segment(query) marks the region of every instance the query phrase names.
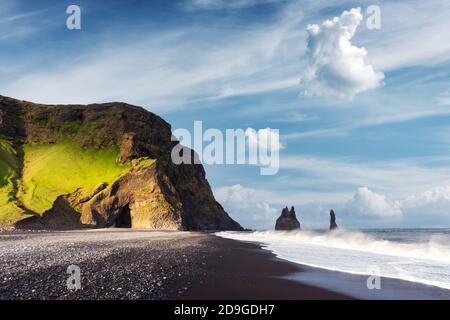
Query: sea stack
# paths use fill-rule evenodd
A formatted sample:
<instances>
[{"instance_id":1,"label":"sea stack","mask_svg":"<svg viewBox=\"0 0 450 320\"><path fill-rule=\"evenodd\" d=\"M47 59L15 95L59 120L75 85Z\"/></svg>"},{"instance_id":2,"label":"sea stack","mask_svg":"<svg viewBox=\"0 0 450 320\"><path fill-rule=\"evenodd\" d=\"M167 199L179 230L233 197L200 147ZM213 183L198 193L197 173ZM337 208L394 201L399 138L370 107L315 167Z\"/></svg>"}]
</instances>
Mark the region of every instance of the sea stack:
<instances>
[{"instance_id":1,"label":"sea stack","mask_svg":"<svg viewBox=\"0 0 450 320\"><path fill-rule=\"evenodd\" d=\"M336 223L336 218L335 213L332 209L330 212L330 225L329 229L332 230L337 229L338 227Z\"/></svg>"},{"instance_id":2,"label":"sea stack","mask_svg":"<svg viewBox=\"0 0 450 320\"><path fill-rule=\"evenodd\" d=\"M295 211L293 206L292 205L290 212L287 206L282 211L281 215L280 216L276 221L275 230L282 230L286 231L300 229L300 224L296 217Z\"/></svg>"}]
</instances>

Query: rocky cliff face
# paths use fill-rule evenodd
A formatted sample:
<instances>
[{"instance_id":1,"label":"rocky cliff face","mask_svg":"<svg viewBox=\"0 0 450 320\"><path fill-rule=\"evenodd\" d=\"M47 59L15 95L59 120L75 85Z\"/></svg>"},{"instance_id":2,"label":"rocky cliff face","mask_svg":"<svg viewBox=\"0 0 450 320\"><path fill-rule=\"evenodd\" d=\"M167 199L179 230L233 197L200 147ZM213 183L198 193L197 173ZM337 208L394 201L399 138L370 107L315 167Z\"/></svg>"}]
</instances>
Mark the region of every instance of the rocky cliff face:
<instances>
[{"instance_id":1,"label":"rocky cliff face","mask_svg":"<svg viewBox=\"0 0 450 320\"><path fill-rule=\"evenodd\" d=\"M282 211L281 215L276 221L275 230L291 230L300 229L300 224L298 220L297 219L294 208L292 206L290 211L286 206Z\"/></svg>"},{"instance_id":2,"label":"rocky cliff face","mask_svg":"<svg viewBox=\"0 0 450 320\"><path fill-rule=\"evenodd\" d=\"M242 230L241 226L231 218L214 198L202 165L173 164L169 155L176 142L171 142L171 126L162 119L145 109L122 103L83 105L41 105L0 96L0 208L9 213L0 217L0 225L10 224L20 228L38 228L67 229L81 227L123 227L177 230ZM187 152L194 156L190 149L184 148L183 152ZM12 166L10 156L17 165Z\"/></svg>"},{"instance_id":3,"label":"rocky cliff face","mask_svg":"<svg viewBox=\"0 0 450 320\"><path fill-rule=\"evenodd\" d=\"M332 230L337 229L338 227L336 223L336 218L335 213L332 209L330 212L330 225L329 229Z\"/></svg>"}]
</instances>

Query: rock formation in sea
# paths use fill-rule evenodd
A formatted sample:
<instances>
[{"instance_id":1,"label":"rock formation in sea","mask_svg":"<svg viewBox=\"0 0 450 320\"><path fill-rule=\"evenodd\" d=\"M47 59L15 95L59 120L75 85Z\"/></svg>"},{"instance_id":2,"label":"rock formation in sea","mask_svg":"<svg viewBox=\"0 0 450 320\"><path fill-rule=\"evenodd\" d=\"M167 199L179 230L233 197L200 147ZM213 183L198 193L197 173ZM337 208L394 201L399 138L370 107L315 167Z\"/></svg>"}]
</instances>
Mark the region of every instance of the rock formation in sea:
<instances>
[{"instance_id":1,"label":"rock formation in sea","mask_svg":"<svg viewBox=\"0 0 450 320\"><path fill-rule=\"evenodd\" d=\"M294 208L292 206L290 211L286 206L282 211L281 215L280 216L276 221L275 230L291 230L300 229L300 224L298 220L297 219Z\"/></svg>"},{"instance_id":2,"label":"rock formation in sea","mask_svg":"<svg viewBox=\"0 0 450 320\"><path fill-rule=\"evenodd\" d=\"M185 230L242 230L241 226L230 217L215 199L201 164L174 164L171 160L171 150L180 142L171 140L171 126L158 116L142 108L123 103L112 103L85 105L42 105L0 96L0 225L21 228L70 229L84 227L126 227L152 229ZM183 147L181 152L189 154L192 159L195 155L193 151Z\"/></svg>"},{"instance_id":3,"label":"rock formation in sea","mask_svg":"<svg viewBox=\"0 0 450 320\"><path fill-rule=\"evenodd\" d=\"M337 229L338 227L336 223L336 218L335 213L332 209L330 212L330 225L329 229L332 230Z\"/></svg>"}]
</instances>

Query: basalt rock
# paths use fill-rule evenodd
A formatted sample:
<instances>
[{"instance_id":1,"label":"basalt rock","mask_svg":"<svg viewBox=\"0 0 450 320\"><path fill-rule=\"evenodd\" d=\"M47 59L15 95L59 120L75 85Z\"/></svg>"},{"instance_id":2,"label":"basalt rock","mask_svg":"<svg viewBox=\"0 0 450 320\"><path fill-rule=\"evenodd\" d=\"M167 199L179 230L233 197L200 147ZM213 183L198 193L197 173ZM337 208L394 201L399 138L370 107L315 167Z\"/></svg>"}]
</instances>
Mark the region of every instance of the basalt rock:
<instances>
[{"instance_id":1,"label":"basalt rock","mask_svg":"<svg viewBox=\"0 0 450 320\"><path fill-rule=\"evenodd\" d=\"M50 105L36 104L0 96L0 144L0 166L9 159L3 159L5 141L15 149L14 155L17 159L17 173L13 176L10 169L0 170L0 189L2 180L15 179L8 190L7 197L16 216L22 217L14 221L16 228L65 229L87 227L99 228L106 227L126 227L152 229L183 230L242 230L241 226L230 217L215 199L201 164L174 164L171 160L171 150L179 141L172 141L171 126L160 117L142 108L123 103L113 103L82 105ZM128 168L113 181L99 183L97 187L92 187L92 182L80 185L70 190L61 190L49 209L41 213L33 211L26 204L33 195L30 191L24 196L23 178L25 169L34 164L24 163L24 150L29 146L53 146L69 142L85 150L117 150L116 164ZM197 156L191 149L183 148L192 159ZM0 226L6 221L0 215ZM9 202L0 205L8 208ZM55 170L54 175L64 174Z\"/></svg>"},{"instance_id":2,"label":"basalt rock","mask_svg":"<svg viewBox=\"0 0 450 320\"><path fill-rule=\"evenodd\" d=\"M294 208L292 206L290 211L286 206L282 211L281 215L280 216L276 221L275 230L284 230L286 231L300 229L300 224L298 220L297 219Z\"/></svg>"},{"instance_id":3,"label":"basalt rock","mask_svg":"<svg viewBox=\"0 0 450 320\"><path fill-rule=\"evenodd\" d=\"M42 216L36 215L26 218L15 223L16 229L26 229L43 230L54 229L63 230L80 229L85 227L80 220L80 216L72 207L66 196L59 196L55 201L52 208L41 215Z\"/></svg>"},{"instance_id":4,"label":"basalt rock","mask_svg":"<svg viewBox=\"0 0 450 320\"><path fill-rule=\"evenodd\" d=\"M332 209L330 212L330 225L329 229L332 230L337 229L338 227L336 223L336 218L335 213Z\"/></svg>"}]
</instances>

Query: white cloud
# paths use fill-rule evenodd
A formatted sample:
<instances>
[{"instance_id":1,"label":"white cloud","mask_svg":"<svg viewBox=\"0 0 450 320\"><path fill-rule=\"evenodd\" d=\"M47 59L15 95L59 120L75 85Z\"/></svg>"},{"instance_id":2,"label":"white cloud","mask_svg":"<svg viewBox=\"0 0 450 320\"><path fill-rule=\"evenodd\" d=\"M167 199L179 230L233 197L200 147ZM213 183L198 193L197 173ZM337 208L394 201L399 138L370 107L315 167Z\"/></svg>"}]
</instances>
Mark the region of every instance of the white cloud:
<instances>
[{"instance_id":1,"label":"white cloud","mask_svg":"<svg viewBox=\"0 0 450 320\"><path fill-rule=\"evenodd\" d=\"M367 51L363 48L357 47L350 42L363 18L360 8L354 8L349 11L344 11L340 16L323 22L320 26L316 24L308 25L307 29L308 35L308 45L309 65L301 78L301 85L305 95L310 96L327 96L343 98L351 98L361 92L379 87L384 77L383 73L375 71L373 67L365 62Z\"/></svg>"},{"instance_id":2,"label":"white cloud","mask_svg":"<svg viewBox=\"0 0 450 320\"><path fill-rule=\"evenodd\" d=\"M358 188L355 192L352 199L345 204L343 211L351 216L347 219L356 218L369 218L386 219L384 220L403 218L405 222L411 219L411 221L422 221L425 223L430 223L430 216L450 217L450 186L443 187L436 187L418 194L414 194L396 200L390 199L385 195L374 192L366 187Z\"/></svg>"},{"instance_id":3,"label":"white cloud","mask_svg":"<svg viewBox=\"0 0 450 320\"><path fill-rule=\"evenodd\" d=\"M239 184L238 184L227 187L223 187L218 189L214 192L217 199L232 216L236 217L241 224L245 227L260 228L273 228L276 219L278 215L278 211L267 202L261 200L258 190L247 188Z\"/></svg>"},{"instance_id":4,"label":"white cloud","mask_svg":"<svg viewBox=\"0 0 450 320\"><path fill-rule=\"evenodd\" d=\"M245 133L248 138L249 147L253 149L274 152L284 148L284 147L280 141L279 131L272 129L268 128L256 130L251 128L247 128Z\"/></svg>"},{"instance_id":5,"label":"white cloud","mask_svg":"<svg viewBox=\"0 0 450 320\"><path fill-rule=\"evenodd\" d=\"M353 196L351 200L346 203L345 209L347 213L358 216L364 216L386 218L400 217L402 214L400 207L400 203L395 201L389 201L385 195L378 194L372 191L366 187L362 187L357 189Z\"/></svg>"},{"instance_id":6,"label":"white cloud","mask_svg":"<svg viewBox=\"0 0 450 320\"><path fill-rule=\"evenodd\" d=\"M417 195L412 195L405 198L402 202L402 209L405 213L412 214L435 215L445 214L450 215L450 186L446 186L444 187L437 187L431 190L426 191Z\"/></svg>"}]
</instances>

